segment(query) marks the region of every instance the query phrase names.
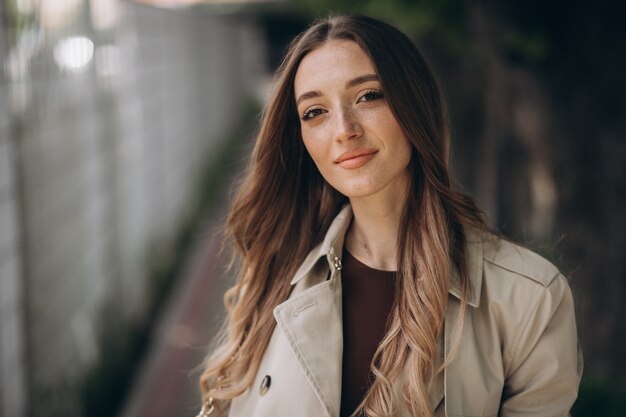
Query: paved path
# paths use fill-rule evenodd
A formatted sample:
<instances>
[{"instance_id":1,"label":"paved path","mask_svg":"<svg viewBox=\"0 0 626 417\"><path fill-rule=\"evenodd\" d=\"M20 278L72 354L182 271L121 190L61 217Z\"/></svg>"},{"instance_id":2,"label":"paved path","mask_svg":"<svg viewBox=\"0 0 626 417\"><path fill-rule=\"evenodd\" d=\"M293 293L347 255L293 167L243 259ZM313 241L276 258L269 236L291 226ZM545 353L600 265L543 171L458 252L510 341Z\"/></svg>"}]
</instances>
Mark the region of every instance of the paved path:
<instances>
[{"instance_id":1,"label":"paved path","mask_svg":"<svg viewBox=\"0 0 626 417\"><path fill-rule=\"evenodd\" d=\"M197 382L202 362L210 342L217 331L224 316L222 297L223 293L232 283L232 279L225 274L225 260L227 253L220 255L221 236L217 233L225 216L222 209L215 218L219 220L207 224L204 230L199 232L188 258L168 304L156 327L149 351L120 417L195 417L200 407L200 396Z\"/></svg>"}]
</instances>

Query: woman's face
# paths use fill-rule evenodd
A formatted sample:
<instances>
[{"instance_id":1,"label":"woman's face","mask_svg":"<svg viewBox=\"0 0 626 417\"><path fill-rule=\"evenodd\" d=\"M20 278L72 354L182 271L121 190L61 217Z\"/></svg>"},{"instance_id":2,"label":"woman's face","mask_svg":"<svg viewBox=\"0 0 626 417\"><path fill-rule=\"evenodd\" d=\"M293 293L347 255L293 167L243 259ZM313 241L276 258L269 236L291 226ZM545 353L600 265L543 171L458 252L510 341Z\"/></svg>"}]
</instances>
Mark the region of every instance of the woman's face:
<instances>
[{"instance_id":1,"label":"woman's face","mask_svg":"<svg viewBox=\"0 0 626 417\"><path fill-rule=\"evenodd\" d=\"M412 148L391 111L383 92L372 62L359 46L352 41L332 40L306 55L296 72L294 88L304 144L325 180L338 191L350 198L361 198L376 195L396 197L405 195L409 181L408 166L411 156Z\"/></svg>"}]
</instances>

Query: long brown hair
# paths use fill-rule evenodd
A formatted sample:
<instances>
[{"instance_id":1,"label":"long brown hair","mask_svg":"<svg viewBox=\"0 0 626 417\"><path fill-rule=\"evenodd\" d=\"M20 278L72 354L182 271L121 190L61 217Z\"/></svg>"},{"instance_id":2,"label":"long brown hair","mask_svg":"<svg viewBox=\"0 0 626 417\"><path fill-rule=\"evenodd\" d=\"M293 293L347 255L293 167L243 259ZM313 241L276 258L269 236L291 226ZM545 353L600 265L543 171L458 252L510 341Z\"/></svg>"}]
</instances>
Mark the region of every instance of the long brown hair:
<instances>
[{"instance_id":1,"label":"long brown hair","mask_svg":"<svg viewBox=\"0 0 626 417\"><path fill-rule=\"evenodd\" d=\"M369 416L393 416L400 406L393 401L392 386L404 369L408 371L402 390L404 404L414 416L431 416L427 390L435 373L434 364L438 338L442 329L448 297L448 280L452 266L458 270L463 290L461 316L465 311L469 284L466 271L464 226L484 228L481 213L470 198L452 189L448 169L449 134L445 108L438 85L429 67L415 46L402 32L383 22L365 16L338 16L316 22L293 41L276 75L274 90L266 105L249 168L232 206L226 231L241 266L237 282L225 295L224 300L228 315L220 345L208 359L200 380L204 399L212 397L220 404L243 393L252 383L275 326L272 309L289 297L291 278L309 251L320 242L333 219L347 199L329 186L321 176L303 145L294 94L294 78L302 57L330 40L348 40L356 42L372 60L391 110L413 147L411 164L412 183L406 200L398 241L398 275L395 299L386 334L378 347L371 365L375 380L357 411Z\"/></svg>"}]
</instances>

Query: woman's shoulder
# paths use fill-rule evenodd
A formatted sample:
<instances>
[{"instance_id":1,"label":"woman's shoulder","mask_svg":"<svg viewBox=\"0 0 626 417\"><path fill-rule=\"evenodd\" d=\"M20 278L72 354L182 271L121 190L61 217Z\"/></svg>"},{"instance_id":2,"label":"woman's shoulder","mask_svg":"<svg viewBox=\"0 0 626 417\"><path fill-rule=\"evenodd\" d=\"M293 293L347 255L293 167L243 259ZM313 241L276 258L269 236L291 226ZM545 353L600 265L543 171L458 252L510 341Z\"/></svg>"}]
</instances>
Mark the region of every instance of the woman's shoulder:
<instances>
[{"instance_id":1,"label":"woman's shoulder","mask_svg":"<svg viewBox=\"0 0 626 417\"><path fill-rule=\"evenodd\" d=\"M505 238L489 233L481 233L481 239L483 250L483 270L485 279L507 279L519 281L528 285L547 287L562 275L560 271L554 264L535 252L519 244L513 242Z\"/></svg>"},{"instance_id":2,"label":"woman's shoulder","mask_svg":"<svg viewBox=\"0 0 626 417\"><path fill-rule=\"evenodd\" d=\"M541 305L548 308L556 308L562 300L572 298L571 291L568 280L555 265L542 256L531 250L494 234L482 233L480 238L474 243L469 242L470 249L482 254L480 263L481 277L469 285L479 285L480 305L485 307L493 313L495 308L501 318L507 317L524 319Z\"/></svg>"},{"instance_id":3,"label":"woman's shoulder","mask_svg":"<svg viewBox=\"0 0 626 417\"><path fill-rule=\"evenodd\" d=\"M462 346L456 359L447 369L450 383L447 392L456 392L471 384L476 375L491 373L491 380L502 382L476 404L483 406L493 393L493 410L531 410L541 406L554 411L554 415L566 415L575 398L582 370L582 357L577 344L577 334L572 294L567 280L557 267L540 255L508 240L489 233L467 238L470 266L476 268L468 275L479 277L471 282L480 300L469 308L463 326ZM466 413L467 402L451 400L447 405L447 411L452 414ZM446 319L450 319L453 327L457 309L453 309ZM480 398L480 392L472 397ZM476 412L485 412L483 407ZM493 353L501 351L501 356Z\"/></svg>"},{"instance_id":4,"label":"woman's shoulder","mask_svg":"<svg viewBox=\"0 0 626 417\"><path fill-rule=\"evenodd\" d=\"M535 350L539 346L546 346L547 351L558 345L566 345L576 351L576 330L573 297L568 280L553 263L529 249L493 234L484 234L479 240L468 245L479 245L482 249L482 278L480 290L480 301L472 316L483 324L476 324L475 332L483 332L479 340L489 340L489 335L499 335L491 340L502 349L507 374L513 372Z\"/></svg>"}]
</instances>

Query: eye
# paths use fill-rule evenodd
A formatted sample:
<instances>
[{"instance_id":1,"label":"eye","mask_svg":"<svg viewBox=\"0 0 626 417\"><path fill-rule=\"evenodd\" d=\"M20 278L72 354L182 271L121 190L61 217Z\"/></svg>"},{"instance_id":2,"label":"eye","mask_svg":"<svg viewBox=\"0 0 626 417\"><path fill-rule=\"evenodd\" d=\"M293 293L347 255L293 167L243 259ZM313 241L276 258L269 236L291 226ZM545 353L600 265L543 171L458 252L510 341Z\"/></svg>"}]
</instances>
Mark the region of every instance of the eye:
<instances>
[{"instance_id":1,"label":"eye","mask_svg":"<svg viewBox=\"0 0 626 417\"><path fill-rule=\"evenodd\" d=\"M380 99L384 97L384 95L381 91L375 90L368 90L358 98L357 102L359 103L362 102L366 102L375 100Z\"/></svg>"},{"instance_id":2,"label":"eye","mask_svg":"<svg viewBox=\"0 0 626 417\"><path fill-rule=\"evenodd\" d=\"M309 121L320 115L325 111L321 108L317 108L313 107L315 108L310 108L304 111L301 117L301 120L306 121L304 122Z\"/></svg>"}]
</instances>

